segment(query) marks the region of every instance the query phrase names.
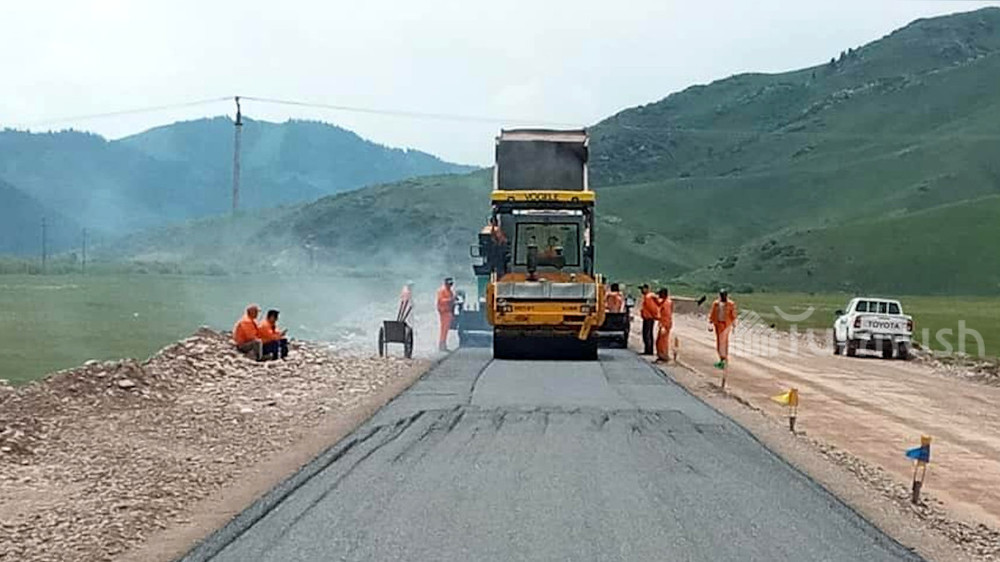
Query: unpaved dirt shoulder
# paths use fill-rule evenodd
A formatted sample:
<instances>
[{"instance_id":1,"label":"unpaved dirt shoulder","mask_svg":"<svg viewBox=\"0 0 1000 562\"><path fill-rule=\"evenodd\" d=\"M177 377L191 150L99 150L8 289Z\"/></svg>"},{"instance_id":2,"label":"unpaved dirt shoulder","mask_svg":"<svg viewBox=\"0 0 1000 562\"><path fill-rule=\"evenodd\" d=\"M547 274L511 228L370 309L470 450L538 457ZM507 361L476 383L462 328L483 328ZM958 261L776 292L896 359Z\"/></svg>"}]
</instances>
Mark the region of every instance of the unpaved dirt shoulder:
<instances>
[{"instance_id":1,"label":"unpaved dirt shoulder","mask_svg":"<svg viewBox=\"0 0 1000 562\"><path fill-rule=\"evenodd\" d=\"M235 353L223 335L206 331L168 348L143 365L132 361L94 363L0 395L0 560L172 560L327 447L336 442L422 375L431 362L336 356L317 344L295 343L289 361L257 364Z\"/></svg>"},{"instance_id":2,"label":"unpaved dirt shoulder","mask_svg":"<svg viewBox=\"0 0 1000 562\"><path fill-rule=\"evenodd\" d=\"M682 385L690 392L740 424L770 449L833 493L889 535L931 560L954 561L985 561L1000 560L1000 532L981 524L969 523L955 518L930 494L925 494L923 503L915 506L909 502L909 486L890 473L831 445L802 433L792 434L788 429L787 418L774 416L731 389L719 390L719 376L684 361L683 352L680 362L661 369L665 375Z\"/></svg>"}]
</instances>

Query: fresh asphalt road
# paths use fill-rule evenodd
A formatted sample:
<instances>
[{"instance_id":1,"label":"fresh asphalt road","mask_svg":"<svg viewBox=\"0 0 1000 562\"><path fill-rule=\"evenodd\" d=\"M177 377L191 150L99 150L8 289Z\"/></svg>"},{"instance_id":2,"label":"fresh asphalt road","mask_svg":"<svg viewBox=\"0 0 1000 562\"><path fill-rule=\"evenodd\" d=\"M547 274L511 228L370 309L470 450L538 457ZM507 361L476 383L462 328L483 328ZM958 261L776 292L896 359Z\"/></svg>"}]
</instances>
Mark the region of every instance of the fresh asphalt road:
<instances>
[{"instance_id":1,"label":"fresh asphalt road","mask_svg":"<svg viewBox=\"0 0 1000 562\"><path fill-rule=\"evenodd\" d=\"M462 350L452 355L355 432L316 460L323 468L263 508L222 530L189 555L189 559L232 561L367 560L596 560L899 560L916 558L814 483L772 454L741 428L694 397L628 351L602 351L600 362L529 362L493 361L488 350Z\"/></svg>"}]
</instances>

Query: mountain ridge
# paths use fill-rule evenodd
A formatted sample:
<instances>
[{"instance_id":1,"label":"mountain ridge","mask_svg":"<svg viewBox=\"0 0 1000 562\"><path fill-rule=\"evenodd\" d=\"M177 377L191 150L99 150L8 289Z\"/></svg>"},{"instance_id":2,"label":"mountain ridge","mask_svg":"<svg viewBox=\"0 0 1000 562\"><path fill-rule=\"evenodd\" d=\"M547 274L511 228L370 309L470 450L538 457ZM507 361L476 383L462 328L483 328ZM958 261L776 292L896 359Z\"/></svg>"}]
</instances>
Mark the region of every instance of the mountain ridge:
<instances>
[{"instance_id":1,"label":"mountain ridge","mask_svg":"<svg viewBox=\"0 0 1000 562\"><path fill-rule=\"evenodd\" d=\"M224 212L230 208L233 134L232 120L222 117L178 122L112 141L95 134L70 130L57 132L37 133L7 129L0 131L0 176L52 209L96 230L118 233ZM309 201L333 193L420 175L469 172L473 167L449 163L422 151L391 148L367 140L343 128L316 121L290 120L280 124L246 119L243 129L241 208L252 209Z\"/></svg>"},{"instance_id":2,"label":"mountain ridge","mask_svg":"<svg viewBox=\"0 0 1000 562\"><path fill-rule=\"evenodd\" d=\"M983 201L989 209L1000 190L1000 122L1000 97L1000 8L920 20L861 47L847 49L829 62L774 75L746 73L686 89L654 102L620 111L591 127L591 172L598 195L597 261L602 270L616 278L690 282L705 287L730 286L742 290L789 289L996 294L1000 289L1000 257L981 251L990 236L1000 235L1000 225L984 224ZM323 244L336 259L364 259L376 240L388 249L430 258L445 255L451 264L468 264L468 248L488 214L488 174L408 180L321 199L298 209L265 228ZM917 262L928 270L916 275Z\"/></svg>"}]
</instances>

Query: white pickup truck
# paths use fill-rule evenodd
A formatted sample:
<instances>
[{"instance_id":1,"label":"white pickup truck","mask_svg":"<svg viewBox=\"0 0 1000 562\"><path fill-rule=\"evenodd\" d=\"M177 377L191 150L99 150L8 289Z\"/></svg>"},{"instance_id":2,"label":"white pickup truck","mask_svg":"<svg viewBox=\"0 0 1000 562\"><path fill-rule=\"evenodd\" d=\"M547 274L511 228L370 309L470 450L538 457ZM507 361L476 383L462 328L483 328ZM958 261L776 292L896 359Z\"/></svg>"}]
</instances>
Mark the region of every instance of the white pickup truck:
<instances>
[{"instance_id":1,"label":"white pickup truck","mask_svg":"<svg viewBox=\"0 0 1000 562\"><path fill-rule=\"evenodd\" d=\"M846 310L836 311L837 317L834 323L834 353L855 356L858 349L867 349L881 352L883 358L890 359L895 355L900 359L908 359L910 350L913 327L912 317L904 314L899 301L865 297L852 299L848 304Z\"/></svg>"}]
</instances>

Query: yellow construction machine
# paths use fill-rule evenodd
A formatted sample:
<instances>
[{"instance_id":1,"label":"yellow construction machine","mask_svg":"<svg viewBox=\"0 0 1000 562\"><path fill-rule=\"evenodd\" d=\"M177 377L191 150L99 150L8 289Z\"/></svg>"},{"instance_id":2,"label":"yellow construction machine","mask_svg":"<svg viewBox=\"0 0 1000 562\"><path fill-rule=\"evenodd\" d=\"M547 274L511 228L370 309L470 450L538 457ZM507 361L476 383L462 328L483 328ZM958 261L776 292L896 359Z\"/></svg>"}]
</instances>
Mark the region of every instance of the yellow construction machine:
<instances>
[{"instance_id":1,"label":"yellow construction machine","mask_svg":"<svg viewBox=\"0 0 1000 562\"><path fill-rule=\"evenodd\" d=\"M492 325L494 358L503 359L547 357L596 359L598 346L597 328L603 324L605 316L604 298L606 289L602 278L594 273L594 231L595 193L589 189L587 173L588 137L586 130L558 130L518 129L503 130L497 139L491 221L473 252L484 259L476 272L489 278L482 304L487 321Z\"/></svg>"}]
</instances>

